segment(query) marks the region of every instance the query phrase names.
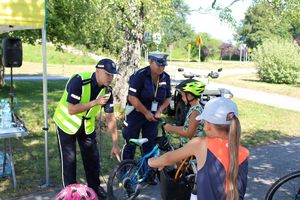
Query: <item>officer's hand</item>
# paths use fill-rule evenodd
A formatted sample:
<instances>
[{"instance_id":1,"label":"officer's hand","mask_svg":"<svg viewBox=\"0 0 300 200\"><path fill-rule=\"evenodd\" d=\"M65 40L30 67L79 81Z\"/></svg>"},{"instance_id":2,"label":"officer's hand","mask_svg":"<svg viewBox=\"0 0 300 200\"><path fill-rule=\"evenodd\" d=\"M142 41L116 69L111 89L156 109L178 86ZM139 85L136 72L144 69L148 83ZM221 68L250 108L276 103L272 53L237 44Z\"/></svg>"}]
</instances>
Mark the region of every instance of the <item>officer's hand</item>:
<instances>
[{"instance_id":1,"label":"officer's hand","mask_svg":"<svg viewBox=\"0 0 300 200\"><path fill-rule=\"evenodd\" d=\"M120 155L121 150L120 149L118 145L113 145L111 151L111 159L114 155L116 157L119 162L121 162Z\"/></svg>"},{"instance_id":2,"label":"officer's hand","mask_svg":"<svg viewBox=\"0 0 300 200\"><path fill-rule=\"evenodd\" d=\"M106 94L106 95L100 97L96 99L97 105L105 105L107 102L110 96L110 94Z\"/></svg>"},{"instance_id":3,"label":"officer's hand","mask_svg":"<svg viewBox=\"0 0 300 200\"><path fill-rule=\"evenodd\" d=\"M155 114L155 118L160 119L161 115L161 111L159 110L157 110Z\"/></svg>"},{"instance_id":4,"label":"officer's hand","mask_svg":"<svg viewBox=\"0 0 300 200\"><path fill-rule=\"evenodd\" d=\"M145 115L146 119L149 121L157 121L155 118L155 117L152 112L148 111L147 112Z\"/></svg>"}]
</instances>

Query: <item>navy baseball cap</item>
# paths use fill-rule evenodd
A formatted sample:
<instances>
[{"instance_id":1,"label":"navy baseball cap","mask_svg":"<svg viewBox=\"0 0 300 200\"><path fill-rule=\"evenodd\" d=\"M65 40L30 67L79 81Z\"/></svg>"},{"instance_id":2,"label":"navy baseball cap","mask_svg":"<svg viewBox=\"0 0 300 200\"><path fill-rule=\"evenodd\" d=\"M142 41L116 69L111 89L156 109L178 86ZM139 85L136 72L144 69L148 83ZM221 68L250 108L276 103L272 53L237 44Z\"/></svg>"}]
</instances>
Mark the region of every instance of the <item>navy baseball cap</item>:
<instances>
[{"instance_id":1,"label":"navy baseball cap","mask_svg":"<svg viewBox=\"0 0 300 200\"><path fill-rule=\"evenodd\" d=\"M117 72L116 65L111 59L101 59L96 66L96 68L103 69L108 73L111 74L120 74Z\"/></svg>"},{"instance_id":2,"label":"navy baseball cap","mask_svg":"<svg viewBox=\"0 0 300 200\"><path fill-rule=\"evenodd\" d=\"M149 56L150 60L154 60L157 64L163 66L167 66L167 58L168 54L163 52L156 51L152 52L149 52L150 58Z\"/></svg>"}]
</instances>

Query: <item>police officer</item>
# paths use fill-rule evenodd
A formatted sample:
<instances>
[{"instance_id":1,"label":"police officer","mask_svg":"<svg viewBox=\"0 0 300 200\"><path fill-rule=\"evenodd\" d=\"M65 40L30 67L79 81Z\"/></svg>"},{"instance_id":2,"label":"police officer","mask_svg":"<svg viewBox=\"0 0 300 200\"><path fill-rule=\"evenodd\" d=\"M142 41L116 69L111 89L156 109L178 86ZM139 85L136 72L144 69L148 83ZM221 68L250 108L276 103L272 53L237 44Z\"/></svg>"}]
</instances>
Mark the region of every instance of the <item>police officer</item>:
<instances>
[{"instance_id":1,"label":"police officer","mask_svg":"<svg viewBox=\"0 0 300 200\"><path fill-rule=\"evenodd\" d=\"M150 66L148 66L139 70L132 75L129 80L129 87L127 103L125 110L125 115L124 128L122 129L122 133L125 140L125 144L122 153L122 159L133 159L135 152L135 146L129 143L129 139L133 138L135 139L139 138L140 130L143 138L148 138L148 142L143 144L143 153L145 154L151 151L155 144L155 139L158 133L158 122L157 120L160 116L162 112L169 104L171 97L170 77L164 70L167 63L167 54L160 52L150 52ZM147 181L150 184L155 184L154 175L149 175Z\"/></svg>"},{"instance_id":2,"label":"police officer","mask_svg":"<svg viewBox=\"0 0 300 200\"><path fill-rule=\"evenodd\" d=\"M102 59L97 63L95 72L85 72L74 75L68 81L63 95L55 111L54 120L57 126L57 133L62 169L62 182L64 187L70 184L76 183L76 140L78 141L85 171L87 182L89 187L93 188L98 195L99 199L106 199L106 192L100 185L100 181L99 177L100 173L100 165L99 154L96 141L95 122L96 117L101 108L103 107L106 114L108 132L110 132L112 136L112 147L111 154L117 156L120 151L118 144L117 128L114 113L112 92L110 86L111 83L115 74L117 74L116 65L111 59Z\"/></svg>"}]
</instances>

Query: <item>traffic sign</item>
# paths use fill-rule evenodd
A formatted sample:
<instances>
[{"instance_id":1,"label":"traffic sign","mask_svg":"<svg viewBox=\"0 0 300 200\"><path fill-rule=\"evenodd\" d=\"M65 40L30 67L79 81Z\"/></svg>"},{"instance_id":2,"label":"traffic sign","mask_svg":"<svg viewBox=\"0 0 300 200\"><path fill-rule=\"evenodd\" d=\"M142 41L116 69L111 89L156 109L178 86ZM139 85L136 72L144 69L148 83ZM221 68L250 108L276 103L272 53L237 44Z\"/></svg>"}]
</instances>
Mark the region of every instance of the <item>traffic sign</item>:
<instances>
[{"instance_id":1,"label":"traffic sign","mask_svg":"<svg viewBox=\"0 0 300 200\"><path fill-rule=\"evenodd\" d=\"M174 49L174 45L173 44L169 44L169 49L172 50Z\"/></svg>"},{"instance_id":2,"label":"traffic sign","mask_svg":"<svg viewBox=\"0 0 300 200\"><path fill-rule=\"evenodd\" d=\"M144 41L146 42L150 40L150 32L146 32L145 34Z\"/></svg>"},{"instance_id":3,"label":"traffic sign","mask_svg":"<svg viewBox=\"0 0 300 200\"><path fill-rule=\"evenodd\" d=\"M159 45L161 42L162 38L160 33L158 32L156 33L154 33L152 37L153 41L156 45Z\"/></svg>"},{"instance_id":4,"label":"traffic sign","mask_svg":"<svg viewBox=\"0 0 300 200\"><path fill-rule=\"evenodd\" d=\"M201 34L199 34L196 41L197 46L202 46L203 45L203 41L200 35Z\"/></svg>"}]
</instances>

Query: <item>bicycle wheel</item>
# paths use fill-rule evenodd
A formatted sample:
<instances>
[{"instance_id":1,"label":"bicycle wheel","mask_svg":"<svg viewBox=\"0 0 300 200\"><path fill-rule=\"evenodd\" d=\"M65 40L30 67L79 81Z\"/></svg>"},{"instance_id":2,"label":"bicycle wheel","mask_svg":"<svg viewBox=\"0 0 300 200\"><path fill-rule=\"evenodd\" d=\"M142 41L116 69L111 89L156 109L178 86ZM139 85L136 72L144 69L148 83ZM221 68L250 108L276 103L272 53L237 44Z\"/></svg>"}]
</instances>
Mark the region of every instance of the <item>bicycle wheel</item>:
<instances>
[{"instance_id":1,"label":"bicycle wheel","mask_svg":"<svg viewBox=\"0 0 300 200\"><path fill-rule=\"evenodd\" d=\"M143 177L142 176L142 171L137 172L138 166L137 162L133 160L124 160L114 168L109 177L107 185L108 197L112 200L123 200L134 199L139 193L139 187L138 180Z\"/></svg>"},{"instance_id":2,"label":"bicycle wheel","mask_svg":"<svg viewBox=\"0 0 300 200\"><path fill-rule=\"evenodd\" d=\"M274 183L268 191L266 195L265 200L300 200L300 171L295 171L297 172L293 172L281 178Z\"/></svg>"}]
</instances>

